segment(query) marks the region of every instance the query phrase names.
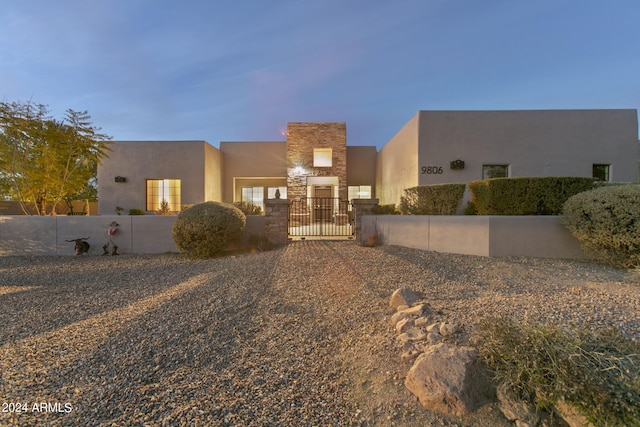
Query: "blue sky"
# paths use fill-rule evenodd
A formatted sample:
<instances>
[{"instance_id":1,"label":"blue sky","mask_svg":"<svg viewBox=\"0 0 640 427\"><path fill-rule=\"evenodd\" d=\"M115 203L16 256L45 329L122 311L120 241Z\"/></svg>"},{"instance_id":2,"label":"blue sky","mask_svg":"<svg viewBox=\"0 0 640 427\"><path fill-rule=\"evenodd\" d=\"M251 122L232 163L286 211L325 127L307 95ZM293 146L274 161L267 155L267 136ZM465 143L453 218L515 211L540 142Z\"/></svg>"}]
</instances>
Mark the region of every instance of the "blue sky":
<instances>
[{"instance_id":1,"label":"blue sky","mask_svg":"<svg viewBox=\"0 0 640 427\"><path fill-rule=\"evenodd\" d=\"M217 146L220 141L282 141L287 121L346 121L349 145L383 145L419 110L555 109L578 108L638 108L640 103L640 3L636 0L258 0L56 0L4 0L0 17L0 99L7 102L28 100L49 105L54 116L61 118L67 108L90 111L95 124L117 140L140 139L203 139Z\"/></svg>"}]
</instances>

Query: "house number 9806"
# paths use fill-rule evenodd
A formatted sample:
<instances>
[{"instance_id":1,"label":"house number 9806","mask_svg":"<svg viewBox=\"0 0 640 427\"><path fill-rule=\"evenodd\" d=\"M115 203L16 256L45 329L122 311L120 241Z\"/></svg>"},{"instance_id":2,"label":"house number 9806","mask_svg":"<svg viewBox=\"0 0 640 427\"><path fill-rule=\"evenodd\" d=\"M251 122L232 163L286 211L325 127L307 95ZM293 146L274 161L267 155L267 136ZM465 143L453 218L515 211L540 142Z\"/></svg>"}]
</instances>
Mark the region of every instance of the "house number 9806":
<instances>
[{"instance_id":1,"label":"house number 9806","mask_svg":"<svg viewBox=\"0 0 640 427\"><path fill-rule=\"evenodd\" d=\"M422 174L442 174L443 172L443 167L441 166L422 166L421 168Z\"/></svg>"}]
</instances>

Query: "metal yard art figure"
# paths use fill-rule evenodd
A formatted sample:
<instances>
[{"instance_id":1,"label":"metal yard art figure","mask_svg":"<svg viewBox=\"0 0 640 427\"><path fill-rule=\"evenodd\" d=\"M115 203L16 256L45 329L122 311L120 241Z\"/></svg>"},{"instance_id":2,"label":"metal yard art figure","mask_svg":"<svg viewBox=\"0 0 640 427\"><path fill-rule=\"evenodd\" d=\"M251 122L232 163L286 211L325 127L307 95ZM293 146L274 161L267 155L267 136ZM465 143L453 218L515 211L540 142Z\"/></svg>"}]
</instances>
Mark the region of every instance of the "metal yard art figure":
<instances>
[{"instance_id":1,"label":"metal yard art figure","mask_svg":"<svg viewBox=\"0 0 640 427\"><path fill-rule=\"evenodd\" d=\"M112 248L111 255L119 255L117 252L118 247L115 242L115 237L118 232L118 228L119 224L115 221L112 221L108 228L106 232L107 239L108 239L103 247L103 251L104 249L103 255L108 255L110 246Z\"/></svg>"},{"instance_id":2,"label":"metal yard art figure","mask_svg":"<svg viewBox=\"0 0 640 427\"><path fill-rule=\"evenodd\" d=\"M90 249L90 244L85 241L89 239L89 237L85 238L81 238L68 240L64 240L67 242L74 242L75 246L74 251L76 256L81 256L85 253L88 253L89 247Z\"/></svg>"}]
</instances>

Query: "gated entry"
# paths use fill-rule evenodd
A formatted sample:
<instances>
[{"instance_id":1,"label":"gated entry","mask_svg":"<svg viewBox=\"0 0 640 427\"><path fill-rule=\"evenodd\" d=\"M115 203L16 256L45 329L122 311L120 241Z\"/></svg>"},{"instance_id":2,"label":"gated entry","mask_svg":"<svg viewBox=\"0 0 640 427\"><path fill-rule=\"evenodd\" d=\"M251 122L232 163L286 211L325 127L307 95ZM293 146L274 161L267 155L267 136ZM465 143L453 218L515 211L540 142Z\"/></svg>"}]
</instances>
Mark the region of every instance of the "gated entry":
<instances>
[{"instance_id":1,"label":"gated entry","mask_svg":"<svg viewBox=\"0 0 640 427\"><path fill-rule=\"evenodd\" d=\"M350 203L339 198L327 197L311 197L291 200L289 207L289 211L288 228L290 237L316 237L320 236L331 237L342 237L353 236L353 213L350 208Z\"/></svg>"}]
</instances>

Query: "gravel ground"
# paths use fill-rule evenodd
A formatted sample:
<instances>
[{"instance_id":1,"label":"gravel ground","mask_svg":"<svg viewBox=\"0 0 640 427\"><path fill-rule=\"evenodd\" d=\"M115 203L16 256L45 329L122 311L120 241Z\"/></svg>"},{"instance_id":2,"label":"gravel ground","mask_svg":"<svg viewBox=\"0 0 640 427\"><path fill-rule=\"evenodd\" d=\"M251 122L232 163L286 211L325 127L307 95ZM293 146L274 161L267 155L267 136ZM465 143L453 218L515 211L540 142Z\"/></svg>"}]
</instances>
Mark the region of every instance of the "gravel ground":
<instances>
[{"instance_id":1,"label":"gravel ground","mask_svg":"<svg viewBox=\"0 0 640 427\"><path fill-rule=\"evenodd\" d=\"M463 419L453 419L424 410L402 384L410 365L402 361L390 320L389 296L397 287L409 287L422 293L432 310L433 320L462 324L468 333L482 316L506 315L518 319L571 323L592 328L613 327L633 339L640 339L640 277L638 273L584 262L522 258L489 258L434 253L398 247L363 248L352 242L305 241L292 243L281 249L262 253L230 255L203 261L188 260L178 255L99 257L0 257L0 396L2 403L0 425L40 426L45 425L253 426L284 425L509 426L492 404Z\"/></svg>"}]
</instances>

